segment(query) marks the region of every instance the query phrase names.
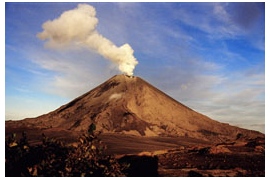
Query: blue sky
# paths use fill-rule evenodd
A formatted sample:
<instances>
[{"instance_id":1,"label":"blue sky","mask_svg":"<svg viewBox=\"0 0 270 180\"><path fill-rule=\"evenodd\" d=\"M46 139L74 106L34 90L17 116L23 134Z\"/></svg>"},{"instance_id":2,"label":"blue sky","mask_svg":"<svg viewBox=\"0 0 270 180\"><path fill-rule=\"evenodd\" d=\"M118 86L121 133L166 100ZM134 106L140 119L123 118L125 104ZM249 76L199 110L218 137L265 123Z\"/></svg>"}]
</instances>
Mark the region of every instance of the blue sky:
<instances>
[{"instance_id":1,"label":"blue sky","mask_svg":"<svg viewBox=\"0 0 270 180\"><path fill-rule=\"evenodd\" d=\"M264 133L265 117L265 3L88 3L96 9L96 16L99 21L97 27L98 32L118 46L128 43L134 49L134 55L139 62L134 71L134 75L141 77L184 104L216 120L246 128L260 130ZM42 24L48 20L52 20L60 16L62 12L76 8L79 3L5 3L5 116L6 120L38 116L53 110L102 83L115 74L120 74L115 65L95 52L74 47L68 49L56 50L44 48L44 41L37 38L37 33L42 32Z\"/></svg>"}]
</instances>

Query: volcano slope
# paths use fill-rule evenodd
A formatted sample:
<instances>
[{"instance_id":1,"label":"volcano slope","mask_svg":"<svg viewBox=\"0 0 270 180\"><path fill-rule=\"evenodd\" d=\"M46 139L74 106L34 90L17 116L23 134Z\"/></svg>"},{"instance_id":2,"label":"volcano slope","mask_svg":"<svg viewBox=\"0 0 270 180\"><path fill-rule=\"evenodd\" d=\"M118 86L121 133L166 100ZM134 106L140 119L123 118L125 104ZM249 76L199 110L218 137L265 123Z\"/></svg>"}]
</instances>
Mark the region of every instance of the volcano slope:
<instances>
[{"instance_id":1,"label":"volcano slope","mask_svg":"<svg viewBox=\"0 0 270 180\"><path fill-rule=\"evenodd\" d=\"M131 77L124 75L116 75L99 86L75 99L67 104L47 114L34 118L29 118L19 121L6 121L6 137L13 133L19 134L24 130L28 135L29 141L33 143L38 142L41 133L69 143L76 141L79 135L87 130L91 123L96 124L97 130L101 132L100 138L108 147L107 154L136 154L142 152L150 152L181 147L186 148L191 148L195 146L214 146L221 143L230 143L236 141L245 141L247 145L252 139L261 138L265 135L256 131L248 130L215 121L206 116L199 113L178 102L139 77Z\"/></svg>"}]
</instances>

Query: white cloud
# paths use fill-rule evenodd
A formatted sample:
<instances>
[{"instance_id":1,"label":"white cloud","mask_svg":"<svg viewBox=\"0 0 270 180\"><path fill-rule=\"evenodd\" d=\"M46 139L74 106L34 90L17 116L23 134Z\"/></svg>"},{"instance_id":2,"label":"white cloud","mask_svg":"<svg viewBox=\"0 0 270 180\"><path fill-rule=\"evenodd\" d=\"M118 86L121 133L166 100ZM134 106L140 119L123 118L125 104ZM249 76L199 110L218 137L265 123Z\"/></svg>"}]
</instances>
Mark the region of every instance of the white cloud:
<instances>
[{"instance_id":1,"label":"white cloud","mask_svg":"<svg viewBox=\"0 0 270 180\"><path fill-rule=\"evenodd\" d=\"M132 10L140 8L140 4L139 3L129 2L130 3L122 2L117 2L117 5L119 8L120 9L123 11Z\"/></svg>"},{"instance_id":2,"label":"white cloud","mask_svg":"<svg viewBox=\"0 0 270 180\"><path fill-rule=\"evenodd\" d=\"M112 63L108 61L102 61L102 57L101 57L94 53L82 51L83 50L68 52L70 51L59 52L39 50L40 49L32 49L31 53L29 53L29 59L40 67L47 70L50 76L40 77L39 82L37 82L36 87L41 91L52 94L57 95L68 98L75 98L80 95L90 90L109 78L116 73L118 73L116 66Z\"/></svg>"},{"instance_id":3,"label":"white cloud","mask_svg":"<svg viewBox=\"0 0 270 180\"><path fill-rule=\"evenodd\" d=\"M199 112L204 114L215 120L228 123L242 127L258 130L258 126L253 128L250 124L259 124L263 125L265 122L265 102L264 98L265 92L264 87L264 75L259 71L253 71L247 70L240 73L233 73L229 75L214 74L210 75L205 74L207 66L199 66L201 70L194 69L194 70L176 67L166 68L162 69L162 73L156 73L148 78L148 81L180 102ZM155 71L160 72L161 70L157 70Z\"/></svg>"},{"instance_id":4,"label":"white cloud","mask_svg":"<svg viewBox=\"0 0 270 180\"><path fill-rule=\"evenodd\" d=\"M259 18L262 13L260 9L258 4L254 3L230 3L218 2L216 3L201 3L193 4L191 3L185 6L183 6L177 9L173 9L172 11L174 18L179 20L187 25L194 27L208 34L208 39L238 38L240 36L247 36L252 39L252 25L254 25L254 21ZM262 48L261 43L258 43L257 48ZM249 24L249 26L243 26L243 24Z\"/></svg>"},{"instance_id":5,"label":"white cloud","mask_svg":"<svg viewBox=\"0 0 270 180\"><path fill-rule=\"evenodd\" d=\"M236 124L236 126L248 129L251 129L262 132L263 133L265 133L265 124Z\"/></svg>"},{"instance_id":6,"label":"white cloud","mask_svg":"<svg viewBox=\"0 0 270 180\"><path fill-rule=\"evenodd\" d=\"M130 45L126 43L118 48L113 42L106 38L97 31L96 27L98 23L98 19L96 17L96 11L94 7L88 4L78 4L77 8L71 10L65 11L57 18L51 21L51 19L42 24L43 31L37 34L37 37L42 40L46 40L45 47L56 49L60 47L72 45L72 47L84 47L94 51L102 56L107 59L117 64L120 71L124 73L129 75L133 75L133 71L138 62L133 55L134 51Z\"/></svg>"}]
</instances>

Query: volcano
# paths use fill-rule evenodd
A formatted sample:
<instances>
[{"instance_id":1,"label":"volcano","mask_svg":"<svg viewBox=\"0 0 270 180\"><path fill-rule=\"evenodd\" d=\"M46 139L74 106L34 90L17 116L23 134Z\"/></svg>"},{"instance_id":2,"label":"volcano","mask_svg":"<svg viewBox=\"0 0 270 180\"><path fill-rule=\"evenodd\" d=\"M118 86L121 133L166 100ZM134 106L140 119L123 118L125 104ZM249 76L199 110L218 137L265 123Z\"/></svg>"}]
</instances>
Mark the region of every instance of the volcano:
<instances>
[{"instance_id":1,"label":"volcano","mask_svg":"<svg viewBox=\"0 0 270 180\"><path fill-rule=\"evenodd\" d=\"M199 113L180 103L156 88L141 78L139 77L129 76L123 75L116 75L97 87L55 110L47 114L34 118L28 118L21 121L6 121L6 127L19 127L47 129L58 129L75 132L85 132L91 123L95 123L98 131L104 133L108 133L130 135L149 137L190 137L207 141L222 141L230 139L234 139L240 134L248 138L252 138L263 135L258 132L244 129L215 121L206 116Z\"/></svg>"},{"instance_id":2,"label":"volcano","mask_svg":"<svg viewBox=\"0 0 270 180\"><path fill-rule=\"evenodd\" d=\"M117 158L119 162L131 164L128 172L128 176L265 176L265 147L264 134L259 132L240 128L213 120L206 116L199 113L180 103L156 88L141 78L137 77L122 75L116 75L97 87L55 110L47 114L34 118L29 118L19 121L6 121L5 126L6 139L15 132L19 138L22 132L26 132L29 144L38 145L41 141L41 134L44 133L48 137L65 142L65 144L77 147L79 137L88 130L89 126L94 122L97 131L101 132L98 137L107 147L105 154L113 155Z\"/></svg>"}]
</instances>

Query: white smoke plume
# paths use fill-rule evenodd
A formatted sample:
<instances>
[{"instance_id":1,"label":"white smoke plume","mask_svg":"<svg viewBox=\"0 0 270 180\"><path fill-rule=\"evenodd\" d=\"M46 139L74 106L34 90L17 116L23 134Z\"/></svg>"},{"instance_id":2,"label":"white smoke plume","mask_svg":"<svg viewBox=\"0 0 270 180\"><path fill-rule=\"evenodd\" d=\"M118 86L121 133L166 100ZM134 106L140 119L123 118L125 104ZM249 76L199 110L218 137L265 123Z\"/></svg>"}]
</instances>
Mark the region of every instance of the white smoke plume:
<instances>
[{"instance_id":1,"label":"white smoke plume","mask_svg":"<svg viewBox=\"0 0 270 180\"><path fill-rule=\"evenodd\" d=\"M51 21L51 20L46 21L42 26L43 32L37 34L37 37L42 40L48 40L45 45L47 47L52 48L64 46L69 45L84 46L96 51L105 58L117 63L120 71L128 75L133 75L133 71L138 62L133 55L134 51L129 44L125 44L119 47L118 47L112 42L101 35L96 29L98 23L98 19L96 17L96 12L94 7L90 5L86 4L78 4L77 8L63 12L61 16Z\"/></svg>"}]
</instances>

